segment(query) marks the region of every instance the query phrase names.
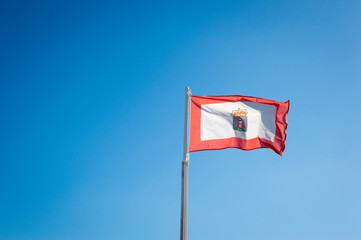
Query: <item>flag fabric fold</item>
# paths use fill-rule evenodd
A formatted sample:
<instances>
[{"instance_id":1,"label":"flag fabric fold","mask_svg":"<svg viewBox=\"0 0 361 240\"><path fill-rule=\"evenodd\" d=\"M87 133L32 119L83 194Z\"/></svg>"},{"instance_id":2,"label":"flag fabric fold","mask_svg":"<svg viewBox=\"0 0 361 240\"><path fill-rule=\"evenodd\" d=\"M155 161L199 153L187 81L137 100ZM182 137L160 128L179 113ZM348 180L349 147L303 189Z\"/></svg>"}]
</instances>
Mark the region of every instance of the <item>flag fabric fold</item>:
<instances>
[{"instance_id":1,"label":"flag fabric fold","mask_svg":"<svg viewBox=\"0 0 361 240\"><path fill-rule=\"evenodd\" d=\"M267 148L271 149L281 156L285 148L287 122L287 116L289 109L289 101L285 102L281 102L253 97L234 95L232 96L191 96L190 113L190 152L231 148L238 148L244 150L251 150L261 148Z\"/></svg>"}]
</instances>

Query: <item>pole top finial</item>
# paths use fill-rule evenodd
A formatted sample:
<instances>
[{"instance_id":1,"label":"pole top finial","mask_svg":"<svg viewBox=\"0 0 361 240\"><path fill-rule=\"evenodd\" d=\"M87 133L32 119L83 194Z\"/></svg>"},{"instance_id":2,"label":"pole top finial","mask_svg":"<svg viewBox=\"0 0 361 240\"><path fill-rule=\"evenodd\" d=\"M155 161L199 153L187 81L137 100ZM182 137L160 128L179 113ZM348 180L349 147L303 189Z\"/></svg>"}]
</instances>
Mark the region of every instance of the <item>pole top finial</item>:
<instances>
[{"instance_id":1,"label":"pole top finial","mask_svg":"<svg viewBox=\"0 0 361 240\"><path fill-rule=\"evenodd\" d=\"M186 95L191 95L191 91L193 91L187 86L185 90L186 90Z\"/></svg>"}]
</instances>

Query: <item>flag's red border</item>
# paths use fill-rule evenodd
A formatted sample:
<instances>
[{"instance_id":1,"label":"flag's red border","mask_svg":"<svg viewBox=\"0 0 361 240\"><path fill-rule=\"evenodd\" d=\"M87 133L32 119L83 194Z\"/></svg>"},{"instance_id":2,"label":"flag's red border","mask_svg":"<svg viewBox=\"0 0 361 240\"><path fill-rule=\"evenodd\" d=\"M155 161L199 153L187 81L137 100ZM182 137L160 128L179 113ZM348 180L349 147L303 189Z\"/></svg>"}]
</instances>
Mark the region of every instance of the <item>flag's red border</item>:
<instances>
[{"instance_id":1,"label":"flag's red border","mask_svg":"<svg viewBox=\"0 0 361 240\"><path fill-rule=\"evenodd\" d=\"M232 96L191 96L190 130L190 152L206 150L216 150L228 148L238 148L244 150L251 150L261 148L270 148L278 154L282 156L285 146L287 124L287 116L289 109L289 101L285 102L279 102L260 98L245 96L234 95ZM276 134L273 142L262 138L256 138L247 140L234 137L226 139L210 140L201 141L201 106L205 104L211 104L227 102L236 102L238 101L256 102L263 104L273 105L277 107L276 120Z\"/></svg>"}]
</instances>

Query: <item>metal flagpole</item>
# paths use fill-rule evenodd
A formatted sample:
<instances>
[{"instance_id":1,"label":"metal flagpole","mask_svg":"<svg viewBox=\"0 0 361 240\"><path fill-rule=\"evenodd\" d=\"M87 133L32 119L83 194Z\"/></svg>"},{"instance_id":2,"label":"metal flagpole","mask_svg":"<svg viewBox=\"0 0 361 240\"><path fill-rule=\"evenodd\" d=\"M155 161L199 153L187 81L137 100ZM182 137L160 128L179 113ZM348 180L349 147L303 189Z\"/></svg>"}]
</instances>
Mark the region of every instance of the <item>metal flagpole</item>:
<instances>
[{"instance_id":1,"label":"metal flagpole","mask_svg":"<svg viewBox=\"0 0 361 240\"><path fill-rule=\"evenodd\" d=\"M191 89L188 87L186 87L185 92L185 107L184 130L184 146L182 166L182 178L181 201L181 217L180 236L180 240L187 240L187 233L188 201L188 178L189 156L189 104L191 93Z\"/></svg>"}]
</instances>

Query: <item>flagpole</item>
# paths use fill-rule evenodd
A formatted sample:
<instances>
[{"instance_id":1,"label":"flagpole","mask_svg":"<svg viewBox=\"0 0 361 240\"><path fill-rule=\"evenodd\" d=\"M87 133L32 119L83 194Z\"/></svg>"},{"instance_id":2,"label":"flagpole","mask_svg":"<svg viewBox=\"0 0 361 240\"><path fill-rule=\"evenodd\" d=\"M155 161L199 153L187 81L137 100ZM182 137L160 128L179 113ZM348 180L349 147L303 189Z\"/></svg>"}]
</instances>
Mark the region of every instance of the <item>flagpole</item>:
<instances>
[{"instance_id":1,"label":"flagpole","mask_svg":"<svg viewBox=\"0 0 361 240\"><path fill-rule=\"evenodd\" d=\"M181 198L181 215L180 236L180 240L187 240L187 230L188 208L188 178L189 156L189 103L191 94L191 90L188 86L185 89L185 107L184 130L184 147L183 152L182 171L182 175Z\"/></svg>"}]
</instances>

